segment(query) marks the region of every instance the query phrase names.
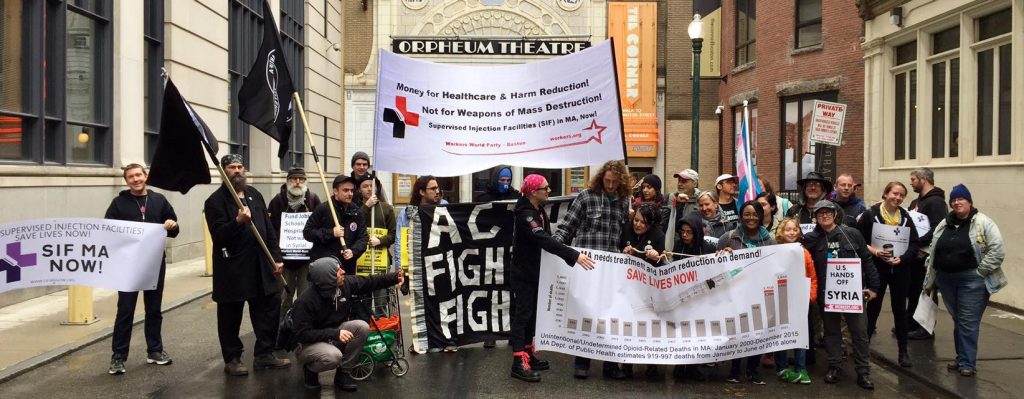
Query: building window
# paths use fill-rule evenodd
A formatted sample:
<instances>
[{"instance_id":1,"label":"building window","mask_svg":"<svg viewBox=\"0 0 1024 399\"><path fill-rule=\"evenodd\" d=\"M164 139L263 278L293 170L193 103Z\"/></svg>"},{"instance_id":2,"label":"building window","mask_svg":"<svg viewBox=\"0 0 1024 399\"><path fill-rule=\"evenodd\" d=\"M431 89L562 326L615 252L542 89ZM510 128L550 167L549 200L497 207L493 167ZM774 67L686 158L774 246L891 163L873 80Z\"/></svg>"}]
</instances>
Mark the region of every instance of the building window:
<instances>
[{"instance_id":1,"label":"building window","mask_svg":"<svg viewBox=\"0 0 1024 399\"><path fill-rule=\"evenodd\" d=\"M163 84L162 70L164 62L163 47L163 0L144 0L144 112L144 148L145 160L147 164L151 163L156 146L160 124L160 117L162 104Z\"/></svg>"},{"instance_id":2,"label":"building window","mask_svg":"<svg viewBox=\"0 0 1024 399\"><path fill-rule=\"evenodd\" d=\"M932 55L940 56L944 54L949 56L932 62L931 67L931 79L932 83L931 100L931 141L931 158L957 157L959 152L959 73L960 67L958 53L960 34L960 26L955 26L932 35Z\"/></svg>"},{"instance_id":3,"label":"building window","mask_svg":"<svg viewBox=\"0 0 1024 399\"><path fill-rule=\"evenodd\" d=\"M820 100L833 102L837 101L837 92L823 92L782 98L782 125L781 130L784 134L781 139L782 155L783 160L781 174L783 178L782 191L798 190L797 181L808 172L816 170L816 157L819 151L819 145L812 145L809 140L809 132L813 111L814 100Z\"/></svg>"},{"instance_id":4,"label":"building window","mask_svg":"<svg viewBox=\"0 0 1024 399\"><path fill-rule=\"evenodd\" d=\"M796 0L795 46L797 49L821 44L822 32L822 0Z\"/></svg>"},{"instance_id":5,"label":"building window","mask_svg":"<svg viewBox=\"0 0 1024 399\"><path fill-rule=\"evenodd\" d=\"M756 11L755 0L736 0L736 62L736 66L747 64L756 60Z\"/></svg>"},{"instance_id":6,"label":"building window","mask_svg":"<svg viewBox=\"0 0 1024 399\"><path fill-rule=\"evenodd\" d=\"M916 160L916 144L917 72L914 68L914 62L917 58L917 41L895 47L895 51L894 84L895 91L894 112L894 160Z\"/></svg>"},{"instance_id":7,"label":"building window","mask_svg":"<svg viewBox=\"0 0 1024 399\"><path fill-rule=\"evenodd\" d=\"M1010 9L1006 9L977 19L977 35L980 46L976 48L977 56L977 85L978 89L977 108L977 156L1006 155L1011 154L1011 98L1012 80L1011 73L1012 59L1010 38L1011 28L1011 18Z\"/></svg>"},{"instance_id":8,"label":"building window","mask_svg":"<svg viewBox=\"0 0 1024 399\"><path fill-rule=\"evenodd\" d=\"M255 61L263 35L263 17L262 0L231 0L229 19L229 73L230 77L229 88L229 114L230 133L227 141L229 153L240 154L247 166L249 164L250 126L238 118L239 112L236 102L238 92L241 87L243 79Z\"/></svg>"},{"instance_id":9,"label":"building window","mask_svg":"<svg viewBox=\"0 0 1024 399\"><path fill-rule=\"evenodd\" d=\"M112 110L112 59L111 0L68 2L64 1L26 2L7 1L0 5L0 14L4 22L0 27L0 55L4 61L0 67L0 160L10 161L49 162L58 164L109 165L112 158L111 120Z\"/></svg>"},{"instance_id":10,"label":"building window","mask_svg":"<svg viewBox=\"0 0 1024 399\"><path fill-rule=\"evenodd\" d=\"M304 65L303 55L304 49L303 43L304 35L304 9L305 2L301 0L281 0L280 26L281 42L295 90L303 97L304 89L304 81L303 77ZM296 106L294 111L293 126L288 153L280 160L280 168L285 171L293 166L304 166L304 137L305 132Z\"/></svg>"}]
</instances>

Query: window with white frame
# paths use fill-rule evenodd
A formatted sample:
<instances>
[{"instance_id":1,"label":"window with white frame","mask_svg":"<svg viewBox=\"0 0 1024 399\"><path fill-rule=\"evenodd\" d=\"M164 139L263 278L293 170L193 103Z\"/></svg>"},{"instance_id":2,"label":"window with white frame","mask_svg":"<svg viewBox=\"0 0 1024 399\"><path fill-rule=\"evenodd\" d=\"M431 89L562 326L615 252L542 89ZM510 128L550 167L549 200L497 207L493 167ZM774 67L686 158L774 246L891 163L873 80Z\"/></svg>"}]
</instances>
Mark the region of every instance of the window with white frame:
<instances>
[{"instance_id":1,"label":"window with white frame","mask_svg":"<svg viewBox=\"0 0 1024 399\"><path fill-rule=\"evenodd\" d=\"M931 158L938 158L957 157L959 153L959 82L960 61L959 57L960 27L954 26L931 35L933 57L929 57L931 78Z\"/></svg>"},{"instance_id":2,"label":"window with white frame","mask_svg":"<svg viewBox=\"0 0 1024 399\"><path fill-rule=\"evenodd\" d=\"M917 42L914 41L895 47L894 52L895 66L892 70L894 77L894 121L893 132L894 160L913 160L917 158L916 148L917 144L916 120L917 98L917 71L915 67L915 62L917 58Z\"/></svg>"},{"instance_id":3,"label":"window with white frame","mask_svg":"<svg viewBox=\"0 0 1024 399\"><path fill-rule=\"evenodd\" d=\"M976 41L973 46L977 63L977 99L976 110L977 114L976 149L976 156L1011 155L1011 92L1012 86L1011 69L1012 65L1011 44L1011 8L976 18Z\"/></svg>"}]
</instances>

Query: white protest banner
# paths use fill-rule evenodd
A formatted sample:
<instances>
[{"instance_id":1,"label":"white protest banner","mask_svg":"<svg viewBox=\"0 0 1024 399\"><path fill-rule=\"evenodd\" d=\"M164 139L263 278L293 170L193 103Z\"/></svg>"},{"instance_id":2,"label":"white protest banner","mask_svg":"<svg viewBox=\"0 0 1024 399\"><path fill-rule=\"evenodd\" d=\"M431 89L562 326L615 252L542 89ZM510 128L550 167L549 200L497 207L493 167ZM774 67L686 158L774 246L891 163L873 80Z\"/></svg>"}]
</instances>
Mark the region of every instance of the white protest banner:
<instances>
[{"instance_id":1,"label":"white protest banner","mask_svg":"<svg viewBox=\"0 0 1024 399\"><path fill-rule=\"evenodd\" d=\"M86 218L32 220L0 225L0 283L0 292L31 287L61 285L80 285L126 291L155 290L163 255L166 232L161 224Z\"/></svg>"},{"instance_id":2,"label":"white protest banner","mask_svg":"<svg viewBox=\"0 0 1024 399\"><path fill-rule=\"evenodd\" d=\"M700 364L795 348L806 348L808 341L807 313L809 304L809 283L803 268L803 251L798 244L786 244L737 251L720 256L712 255L689 258L656 268L638 258L623 254L580 249L597 262L596 268L588 271L580 267L566 267L564 261L546 252L542 254L539 283L536 338L538 350L548 350L607 361L647 364Z\"/></svg>"},{"instance_id":3,"label":"white protest banner","mask_svg":"<svg viewBox=\"0 0 1024 399\"><path fill-rule=\"evenodd\" d=\"M863 313L864 305L863 299L864 295L861 274L861 260L857 258L831 258L827 260L825 288L824 308L826 312L853 313Z\"/></svg>"},{"instance_id":4,"label":"white protest banner","mask_svg":"<svg viewBox=\"0 0 1024 399\"><path fill-rule=\"evenodd\" d=\"M873 224L871 238L871 246L881 249L884 249L886 245L891 245L894 257L901 257L908 249L911 236L911 228L902 226L896 226L878 223Z\"/></svg>"},{"instance_id":5,"label":"white protest banner","mask_svg":"<svg viewBox=\"0 0 1024 399\"><path fill-rule=\"evenodd\" d=\"M455 176L475 172L500 164L541 168L563 168L583 166L624 159L622 124L611 42L607 41L573 54L531 63L500 66L471 66L433 63L412 59L381 50L375 116L374 168L379 171L438 176Z\"/></svg>"},{"instance_id":6,"label":"white protest banner","mask_svg":"<svg viewBox=\"0 0 1024 399\"><path fill-rule=\"evenodd\" d=\"M809 130L809 141L812 143L819 143L837 146L841 145L842 139L844 119L847 106L843 104L818 100L814 100L813 105L812 118Z\"/></svg>"},{"instance_id":7,"label":"white protest banner","mask_svg":"<svg viewBox=\"0 0 1024 399\"><path fill-rule=\"evenodd\" d=\"M927 216L919 212L915 211L907 211L913 221L918 233L919 237L928 234L931 228L930 221Z\"/></svg>"},{"instance_id":8,"label":"white protest banner","mask_svg":"<svg viewBox=\"0 0 1024 399\"><path fill-rule=\"evenodd\" d=\"M309 260L308 252L312 247L312 243L306 240L303 236L303 228L312 212L300 212L296 213L281 213L281 230L279 233L279 245L285 260Z\"/></svg>"}]
</instances>

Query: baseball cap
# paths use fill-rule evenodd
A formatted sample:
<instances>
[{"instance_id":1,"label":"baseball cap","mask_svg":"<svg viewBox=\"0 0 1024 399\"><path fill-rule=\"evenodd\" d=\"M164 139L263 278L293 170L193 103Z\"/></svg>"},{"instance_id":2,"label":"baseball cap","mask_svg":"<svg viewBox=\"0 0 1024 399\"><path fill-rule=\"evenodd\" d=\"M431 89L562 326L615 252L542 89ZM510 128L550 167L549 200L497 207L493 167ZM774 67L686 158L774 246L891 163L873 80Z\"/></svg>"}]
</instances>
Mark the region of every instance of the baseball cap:
<instances>
[{"instance_id":1,"label":"baseball cap","mask_svg":"<svg viewBox=\"0 0 1024 399\"><path fill-rule=\"evenodd\" d=\"M692 169L685 169L673 175L675 178L690 179L688 180L698 181L699 177L698 173Z\"/></svg>"},{"instance_id":2,"label":"baseball cap","mask_svg":"<svg viewBox=\"0 0 1024 399\"><path fill-rule=\"evenodd\" d=\"M724 181L732 179L733 180L739 180L734 176L730 174L723 174L719 176L716 179L715 183L716 185L721 183Z\"/></svg>"}]
</instances>

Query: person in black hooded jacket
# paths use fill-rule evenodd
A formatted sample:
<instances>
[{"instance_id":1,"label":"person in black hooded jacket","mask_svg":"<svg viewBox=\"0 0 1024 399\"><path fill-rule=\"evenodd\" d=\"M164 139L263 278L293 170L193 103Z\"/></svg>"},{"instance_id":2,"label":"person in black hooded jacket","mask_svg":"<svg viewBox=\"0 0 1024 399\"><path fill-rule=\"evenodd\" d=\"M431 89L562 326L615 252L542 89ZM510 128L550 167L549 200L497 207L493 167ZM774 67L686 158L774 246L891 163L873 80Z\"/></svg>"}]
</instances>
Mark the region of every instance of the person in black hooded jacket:
<instances>
[{"instance_id":1,"label":"person in black hooded jacket","mask_svg":"<svg viewBox=\"0 0 1024 399\"><path fill-rule=\"evenodd\" d=\"M665 248L665 233L661 230L659 210L653 204L645 203L635 209L631 225L624 228L620 238L619 247L623 248L623 252L646 260L650 264L656 266L661 265L661 256Z\"/></svg>"},{"instance_id":2,"label":"person in black hooded jacket","mask_svg":"<svg viewBox=\"0 0 1024 399\"><path fill-rule=\"evenodd\" d=\"M589 257L561 243L550 235L550 224L543 206L548 200L550 188L546 179L542 175L532 174L525 178L522 187L524 196L517 201L515 209L512 256L512 264L510 268L510 285L512 292L512 320L510 344L513 350L513 363L510 376L524 381L539 382L541 377L537 370L545 370L549 368L548 362L538 358L535 352L533 341L536 325L536 314L541 255L542 249L557 256L571 266L578 263L588 270L593 268L594 264Z\"/></svg>"},{"instance_id":3,"label":"person in black hooded jacket","mask_svg":"<svg viewBox=\"0 0 1024 399\"><path fill-rule=\"evenodd\" d=\"M339 259L348 275L356 275L356 260L365 252L368 241L367 233L363 215L360 211L361 205L354 202L354 196L357 189L357 180L349 176L339 175L333 181L333 191L334 201L324 202L314 209L303 229L303 237L314 244L309 253L310 259L317 259L330 256ZM330 208L333 202L340 226L335 226ZM339 238L343 239L347 248L343 250Z\"/></svg>"},{"instance_id":4,"label":"person in black hooded jacket","mask_svg":"<svg viewBox=\"0 0 1024 399\"><path fill-rule=\"evenodd\" d=\"M376 290L401 285L405 280L402 272L394 272L364 277L347 274L336 258L324 256L310 264L309 277L311 287L302 293L292 306L292 317L297 341L301 345L296 353L296 358L303 366L305 386L310 389L320 389L318 374L327 370L337 369L334 379L335 386L346 391L355 391L357 387L348 373L354 367L370 331L368 323L362 320L348 320L352 306L366 306L361 303L353 304L354 298L367 295Z\"/></svg>"},{"instance_id":5,"label":"person in black hooded jacket","mask_svg":"<svg viewBox=\"0 0 1024 399\"><path fill-rule=\"evenodd\" d=\"M476 195L473 200L475 202L488 202L506 200L518 199L524 196L511 185L513 173L510 167L505 165L500 165L491 169L491 174L486 186L485 191Z\"/></svg>"},{"instance_id":6,"label":"person in black hooded jacket","mask_svg":"<svg viewBox=\"0 0 1024 399\"><path fill-rule=\"evenodd\" d=\"M177 237L180 231L177 221L177 217L171 205L163 195L147 189L146 184L148 175L142 165L133 163L124 168L123 177L130 189L121 191L112 201L103 218L108 219L163 224L169 238ZM147 345L147 363L161 365L171 364L172 360L163 349L161 333L162 318L161 307L167 261L162 257L159 271L157 288L143 291L145 314L145 324L144 328ZM112 341L112 356L109 374L121 374L125 372L124 363L128 356L132 325L139 292L119 292Z\"/></svg>"},{"instance_id":7,"label":"person in black hooded jacket","mask_svg":"<svg viewBox=\"0 0 1024 399\"><path fill-rule=\"evenodd\" d=\"M858 230L841 224L845 217L841 207L829 200L823 200L818 202L813 214L816 225L813 231L804 236L803 243L805 248L812 256L817 276L819 305L825 332L825 341L829 368L824 381L830 384L839 382L842 372L841 364L843 359L841 320L845 319L848 329L853 340L853 357L856 371L858 375L857 384L865 389L874 389L874 385L870 378L869 341L866 326L866 315L862 313L846 313L826 312L824 308L828 258L859 258L861 262L861 285L865 293L865 299L869 302L874 299L881 286L877 271L864 239Z\"/></svg>"}]
</instances>

